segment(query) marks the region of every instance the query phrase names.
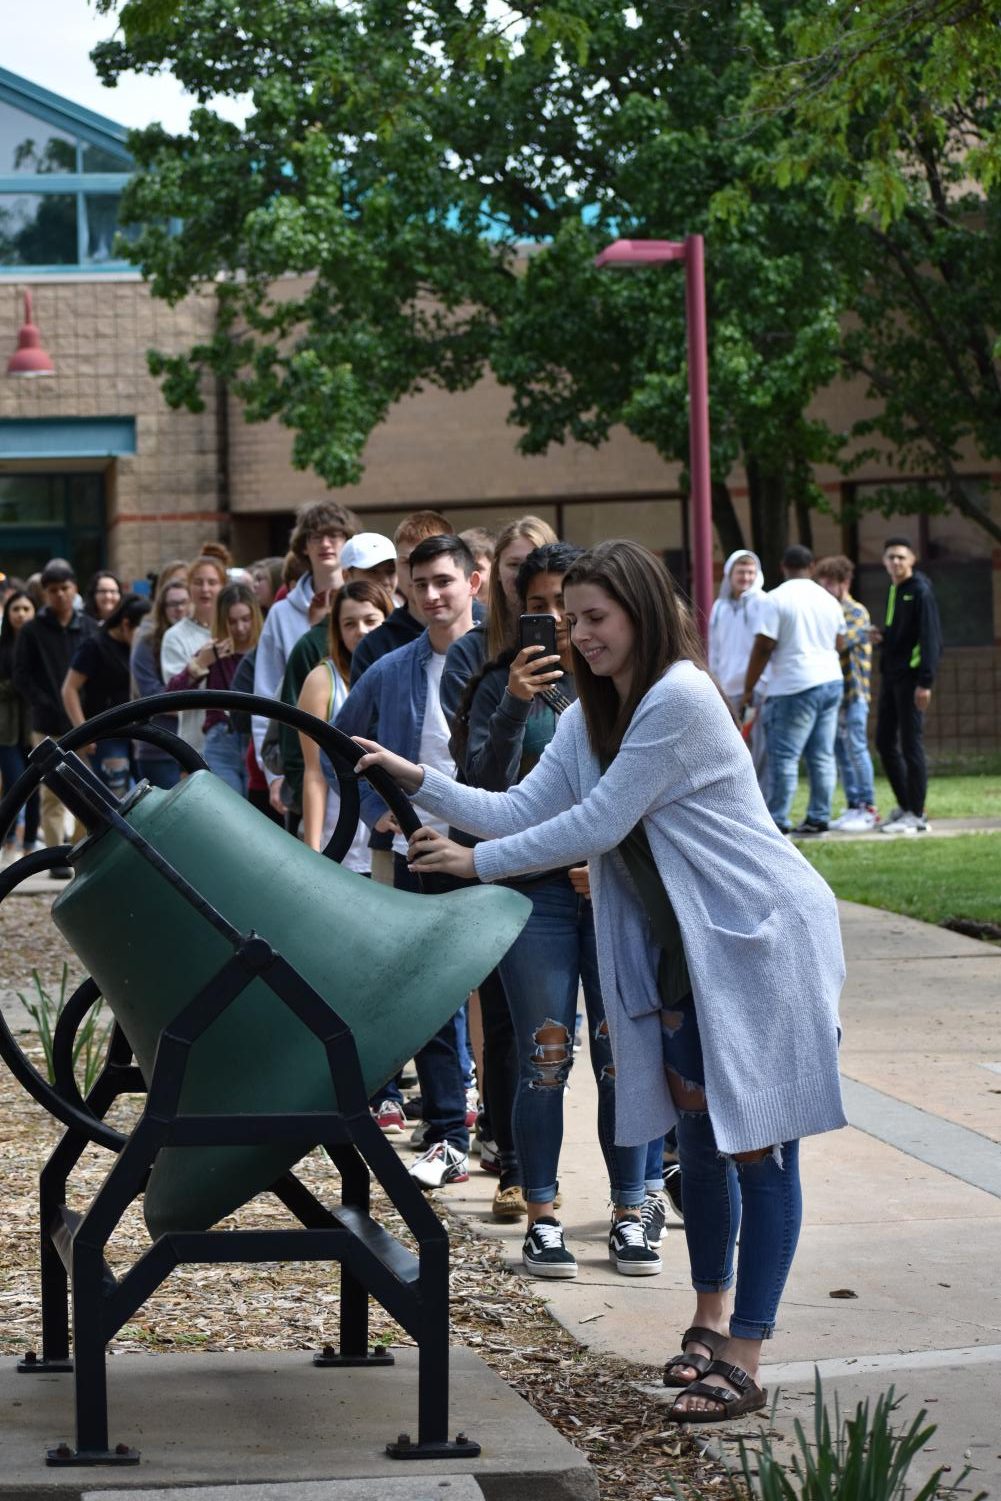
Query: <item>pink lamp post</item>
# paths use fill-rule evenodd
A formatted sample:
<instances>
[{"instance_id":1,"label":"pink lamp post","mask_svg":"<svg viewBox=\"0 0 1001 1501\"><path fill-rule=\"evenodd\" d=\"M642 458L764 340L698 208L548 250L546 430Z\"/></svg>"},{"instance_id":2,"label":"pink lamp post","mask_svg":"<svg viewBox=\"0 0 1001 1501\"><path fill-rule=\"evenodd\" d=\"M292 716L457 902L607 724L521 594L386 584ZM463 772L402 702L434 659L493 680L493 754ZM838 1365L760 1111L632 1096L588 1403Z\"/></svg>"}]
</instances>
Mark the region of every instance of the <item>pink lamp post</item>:
<instances>
[{"instance_id":1,"label":"pink lamp post","mask_svg":"<svg viewBox=\"0 0 1001 1501\"><path fill-rule=\"evenodd\" d=\"M708 360L703 235L690 235L680 242L648 239L615 241L595 258L597 268L632 268L683 260L685 267L690 419L689 423L693 592L698 627L705 638L713 598L710 444L708 396Z\"/></svg>"}]
</instances>

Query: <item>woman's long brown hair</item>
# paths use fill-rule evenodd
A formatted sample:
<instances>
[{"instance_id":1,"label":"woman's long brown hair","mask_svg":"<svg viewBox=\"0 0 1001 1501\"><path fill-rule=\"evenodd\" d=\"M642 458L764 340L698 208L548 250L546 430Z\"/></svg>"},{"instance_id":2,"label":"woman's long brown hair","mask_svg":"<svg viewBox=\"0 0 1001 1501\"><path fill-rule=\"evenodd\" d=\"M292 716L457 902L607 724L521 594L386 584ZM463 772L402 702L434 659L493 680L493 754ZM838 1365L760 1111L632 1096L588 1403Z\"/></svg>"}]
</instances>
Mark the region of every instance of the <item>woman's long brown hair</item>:
<instances>
[{"instance_id":1,"label":"woman's long brown hair","mask_svg":"<svg viewBox=\"0 0 1001 1501\"><path fill-rule=\"evenodd\" d=\"M707 667L703 647L687 607L679 600L672 579L660 559L638 543L628 540L605 541L586 553L569 570L563 580L564 593L574 585L591 584L601 588L625 610L635 631L633 672L629 692L621 703L611 678L593 675L582 656L574 676L592 750L604 764L616 756L639 702L670 666L685 658L701 668Z\"/></svg>"},{"instance_id":2,"label":"woman's long brown hair","mask_svg":"<svg viewBox=\"0 0 1001 1501\"><path fill-rule=\"evenodd\" d=\"M522 538L529 540L533 548L559 540L550 525L537 516L525 515L509 523L500 531L495 542L489 613L488 611L486 657L492 660L499 656L501 652L515 644L516 613L504 593L500 580L499 567L504 551L516 540Z\"/></svg>"},{"instance_id":3,"label":"woman's long brown hair","mask_svg":"<svg viewBox=\"0 0 1001 1501\"><path fill-rule=\"evenodd\" d=\"M382 613L385 620L392 611L393 603L391 595L383 586L369 579L359 579L343 585L334 598L330 610L328 632L328 653L337 671L345 683L349 683L351 655L347 650L340 632L340 608L345 601L363 602L371 605Z\"/></svg>"}]
</instances>

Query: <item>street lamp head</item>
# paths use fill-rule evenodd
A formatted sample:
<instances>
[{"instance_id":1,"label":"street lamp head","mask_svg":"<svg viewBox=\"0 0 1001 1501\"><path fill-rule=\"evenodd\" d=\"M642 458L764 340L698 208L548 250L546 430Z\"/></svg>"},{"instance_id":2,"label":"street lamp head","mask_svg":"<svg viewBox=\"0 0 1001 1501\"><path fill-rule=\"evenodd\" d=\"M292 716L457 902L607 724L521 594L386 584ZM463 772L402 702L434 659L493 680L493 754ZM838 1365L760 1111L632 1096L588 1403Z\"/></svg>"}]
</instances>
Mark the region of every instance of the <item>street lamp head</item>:
<instances>
[{"instance_id":1,"label":"street lamp head","mask_svg":"<svg viewBox=\"0 0 1001 1501\"><path fill-rule=\"evenodd\" d=\"M648 239L620 239L605 248L595 259L595 267L599 269L631 269L673 261L685 260L687 251L686 242Z\"/></svg>"},{"instance_id":2,"label":"street lamp head","mask_svg":"<svg viewBox=\"0 0 1001 1501\"><path fill-rule=\"evenodd\" d=\"M55 375L55 368L52 359L42 345L40 331L32 320L32 304L30 291L26 290L24 296L25 320L19 331L17 349L7 362L7 376L22 378Z\"/></svg>"}]
</instances>

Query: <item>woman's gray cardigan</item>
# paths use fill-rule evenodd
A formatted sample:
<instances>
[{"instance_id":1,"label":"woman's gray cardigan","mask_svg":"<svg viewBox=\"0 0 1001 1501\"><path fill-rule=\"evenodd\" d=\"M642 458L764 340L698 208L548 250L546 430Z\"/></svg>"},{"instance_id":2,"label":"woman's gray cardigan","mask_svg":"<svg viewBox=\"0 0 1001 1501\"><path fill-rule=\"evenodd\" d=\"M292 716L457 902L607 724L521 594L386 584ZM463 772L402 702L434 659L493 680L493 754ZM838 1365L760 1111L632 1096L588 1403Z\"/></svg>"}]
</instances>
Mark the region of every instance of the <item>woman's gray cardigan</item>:
<instances>
[{"instance_id":1,"label":"woman's gray cardigan","mask_svg":"<svg viewBox=\"0 0 1001 1501\"><path fill-rule=\"evenodd\" d=\"M616 1137L619 1144L641 1144L665 1132L677 1120L663 1068L656 951L640 901L616 847L640 819L681 927L702 1042L709 1109L718 1147L725 1153L751 1151L846 1124L838 1075L838 1000L845 973L835 899L825 882L774 825L761 797L750 756L723 700L708 674L686 660L673 665L641 700L614 761L601 777L579 704L565 711L536 769L505 794L460 785L427 767L419 794L421 807L487 839L474 850L477 875L488 881L589 860L600 974L616 1066Z\"/></svg>"}]
</instances>

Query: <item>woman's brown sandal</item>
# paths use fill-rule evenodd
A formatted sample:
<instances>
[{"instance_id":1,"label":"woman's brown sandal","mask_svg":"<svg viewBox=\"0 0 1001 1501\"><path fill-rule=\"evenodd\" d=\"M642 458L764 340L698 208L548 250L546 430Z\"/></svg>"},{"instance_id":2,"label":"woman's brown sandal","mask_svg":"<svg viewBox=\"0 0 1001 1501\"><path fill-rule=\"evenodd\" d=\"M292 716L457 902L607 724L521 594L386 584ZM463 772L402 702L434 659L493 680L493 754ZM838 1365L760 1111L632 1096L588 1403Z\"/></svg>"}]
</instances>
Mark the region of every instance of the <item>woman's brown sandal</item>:
<instances>
[{"instance_id":1,"label":"woman's brown sandal","mask_svg":"<svg viewBox=\"0 0 1001 1501\"><path fill-rule=\"evenodd\" d=\"M716 1410L701 1410L677 1407L682 1397L677 1398L666 1414L667 1420L677 1423L711 1423L725 1421L759 1410L767 1405L767 1392L756 1385L747 1372L740 1367L721 1360L712 1360L704 1375L721 1375L735 1391L700 1380L687 1386L683 1396L697 1396L716 1403Z\"/></svg>"},{"instance_id":2,"label":"woman's brown sandal","mask_svg":"<svg viewBox=\"0 0 1001 1501\"><path fill-rule=\"evenodd\" d=\"M670 1388L689 1388L697 1377L682 1379L677 1375L677 1368L692 1368L700 1377L707 1373L712 1358L717 1355L728 1339L728 1335L699 1326L692 1326L681 1336L682 1354L672 1357L665 1365L663 1375L663 1386ZM700 1343L710 1350L711 1356L685 1353L690 1343Z\"/></svg>"}]
</instances>

